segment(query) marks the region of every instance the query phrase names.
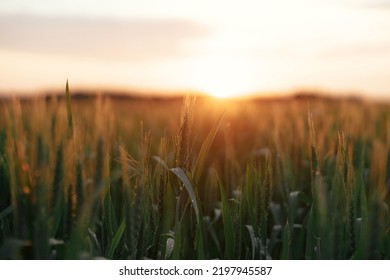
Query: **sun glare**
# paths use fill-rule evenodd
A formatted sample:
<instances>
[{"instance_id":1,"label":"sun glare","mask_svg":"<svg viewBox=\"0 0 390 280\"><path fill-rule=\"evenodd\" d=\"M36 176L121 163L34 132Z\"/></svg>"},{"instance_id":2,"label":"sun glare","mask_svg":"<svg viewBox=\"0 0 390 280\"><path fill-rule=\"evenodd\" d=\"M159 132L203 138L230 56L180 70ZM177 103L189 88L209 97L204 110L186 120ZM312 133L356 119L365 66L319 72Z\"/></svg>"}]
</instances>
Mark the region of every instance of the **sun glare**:
<instances>
[{"instance_id":1,"label":"sun glare","mask_svg":"<svg viewBox=\"0 0 390 280\"><path fill-rule=\"evenodd\" d=\"M216 92L214 93L210 93L209 95L215 98L222 99L228 98L230 96L225 93L221 92Z\"/></svg>"},{"instance_id":2,"label":"sun glare","mask_svg":"<svg viewBox=\"0 0 390 280\"><path fill-rule=\"evenodd\" d=\"M247 88L245 83L240 82L239 76L234 79L236 80L229 79L228 75L226 78L222 79L223 78L212 80L204 79L203 81L199 81L198 86L200 90L211 97L218 99L224 99L239 98L248 93L249 89Z\"/></svg>"},{"instance_id":3,"label":"sun glare","mask_svg":"<svg viewBox=\"0 0 390 280\"><path fill-rule=\"evenodd\" d=\"M227 58L224 56L213 54L207 55L208 56L194 58L189 64L189 80L190 84L202 92L214 98L220 99L239 98L248 93L253 92L256 88L255 83L258 82L259 71L254 71L251 67L250 61L238 58Z\"/></svg>"},{"instance_id":4,"label":"sun glare","mask_svg":"<svg viewBox=\"0 0 390 280\"><path fill-rule=\"evenodd\" d=\"M232 83L227 82L221 81L217 81L212 83L208 83L205 81L199 85L201 87L201 91L214 98L221 99L225 99L229 98L238 97L240 96L242 92L233 90L238 86L236 85L232 85Z\"/></svg>"}]
</instances>

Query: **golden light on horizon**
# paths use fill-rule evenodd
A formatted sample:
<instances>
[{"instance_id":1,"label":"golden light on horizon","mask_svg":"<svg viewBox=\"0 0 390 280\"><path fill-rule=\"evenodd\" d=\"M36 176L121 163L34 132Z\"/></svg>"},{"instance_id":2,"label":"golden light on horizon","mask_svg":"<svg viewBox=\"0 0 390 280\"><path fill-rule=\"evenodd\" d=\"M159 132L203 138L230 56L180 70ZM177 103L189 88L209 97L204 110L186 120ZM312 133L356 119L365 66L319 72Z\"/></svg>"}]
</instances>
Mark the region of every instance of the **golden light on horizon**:
<instances>
[{"instance_id":1,"label":"golden light on horizon","mask_svg":"<svg viewBox=\"0 0 390 280\"><path fill-rule=\"evenodd\" d=\"M210 96L221 99L224 98L235 98L243 96L253 92L259 89L265 89L267 85L265 80L264 83L263 88L259 87L259 83L264 76L258 64L255 68L251 62L250 58L243 56L237 56L221 53L212 53L202 56L195 56L189 61L187 61L187 81L191 87L195 88L201 92Z\"/></svg>"}]
</instances>

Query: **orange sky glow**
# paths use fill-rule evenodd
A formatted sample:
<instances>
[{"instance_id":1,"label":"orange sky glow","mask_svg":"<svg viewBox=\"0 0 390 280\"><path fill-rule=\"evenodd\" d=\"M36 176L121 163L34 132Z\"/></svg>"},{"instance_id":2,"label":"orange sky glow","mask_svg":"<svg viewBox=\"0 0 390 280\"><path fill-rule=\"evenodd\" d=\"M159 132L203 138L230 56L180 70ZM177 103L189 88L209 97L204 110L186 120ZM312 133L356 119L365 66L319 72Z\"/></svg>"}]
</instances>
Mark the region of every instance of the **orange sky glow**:
<instances>
[{"instance_id":1,"label":"orange sky glow","mask_svg":"<svg viewBox=\"0 0 390 280\"><path fill-rule=\"evenodd\" d=\"M39 0L35 1L3 0L0 5L0 92L10 94L62 89L67 78L73 87L97 90L114 89L162 92L196 91L219 97L233 97L248 94L278 92L289 92L308 89L350 94L354 93L366 96L390 97L390 79L389 75L390 57L390 1L362 0L323 0L311 1L295 0L255 1L251 0L233 1L181 1L177 0L159 1L155 0L133 1L116 0L110 1L57 1Z\"/></svg>"}]
</instances>

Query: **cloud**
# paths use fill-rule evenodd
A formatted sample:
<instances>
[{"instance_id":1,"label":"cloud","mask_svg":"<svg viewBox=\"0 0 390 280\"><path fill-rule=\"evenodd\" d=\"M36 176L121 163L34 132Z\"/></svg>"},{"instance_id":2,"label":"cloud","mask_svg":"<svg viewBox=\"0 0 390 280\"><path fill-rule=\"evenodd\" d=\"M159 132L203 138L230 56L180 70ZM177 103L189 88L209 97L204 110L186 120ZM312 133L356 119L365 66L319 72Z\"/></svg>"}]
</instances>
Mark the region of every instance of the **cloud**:
<instances>
[{"instance_id":1,"label":"cloud","mask_svg":"<svg viewBox=\"0 0 390 280\"><path fill-rule=\"evenodd\" d=\"M372 1L368 2L363 5L366 8L370 9L383 10L390 10L390 1Z\"/></svg>"},{"instance_id":2,"label":"cloud","mask_svg":"<svg viewBox=\"0 0 390 280\"><path fill-rule=\"evenodd\" d=\"M390 43L386 42L381 43L374 43L368 44L369 43L358 45L344 45L332 48L326 49L320 53L320 56L327 58L347 58L354 57L354 58L358 57L377 56L381 56L388 57L390 54Z\"/></svg>"},{"instance_id":3,"label":"cloud","mask_svg":"<svg viewBox=\"0 0 390 280\"><path fill-rule=\"evenodd\" d=\"M207 27L191 21L176 19L162 19L158 20L142 19L132 19L124 20L105 18L59 17L24 15L1 15L0 20L0 48L30 52L67 55L82 57L90 57L102 59L137 60L147 60L182 55L186 55L186 51L182 48L181 43L187 40L201 38L209 35L210 31Z\"/></svg>"}]
</instances>

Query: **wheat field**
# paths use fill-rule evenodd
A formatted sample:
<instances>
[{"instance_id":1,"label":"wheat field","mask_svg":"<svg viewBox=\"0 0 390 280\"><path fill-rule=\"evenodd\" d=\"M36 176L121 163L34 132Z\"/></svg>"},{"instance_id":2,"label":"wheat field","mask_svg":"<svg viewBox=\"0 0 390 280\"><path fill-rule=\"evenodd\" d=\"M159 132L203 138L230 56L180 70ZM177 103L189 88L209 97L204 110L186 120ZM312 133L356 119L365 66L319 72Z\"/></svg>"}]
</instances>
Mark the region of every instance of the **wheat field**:
<instances>
[{"instance_id":1,"label":"wheat field","mask_svg":"<svg viewBox=\"0 0 390 280\"><path fill-rule=\"evenodd\" d=\"M40 97L28 99L5 99L1 102L0 119L0 259L302 259L390 259L389 213L390 161L390 105L348 98L294 97L248 100L216 100L204 97L166 98L136 98L100 95L80 97L72 94L67 85L64 96Z\"/></svg>"}]
</instances>

